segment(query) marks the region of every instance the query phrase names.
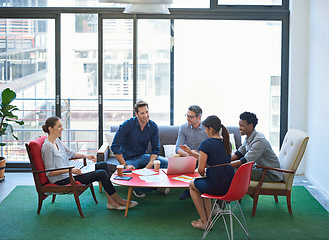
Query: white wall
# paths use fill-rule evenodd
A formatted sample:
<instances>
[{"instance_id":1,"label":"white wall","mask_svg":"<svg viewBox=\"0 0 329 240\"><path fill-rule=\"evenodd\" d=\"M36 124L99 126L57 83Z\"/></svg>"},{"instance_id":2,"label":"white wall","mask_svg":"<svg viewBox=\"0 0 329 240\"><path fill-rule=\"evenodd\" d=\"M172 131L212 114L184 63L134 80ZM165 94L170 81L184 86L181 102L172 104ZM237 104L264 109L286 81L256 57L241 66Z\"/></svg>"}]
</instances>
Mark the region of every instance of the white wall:
<instances>
[{"instance_id":1,"label":"white wall","mask_svg":"<svg viewBox=\"0 0 329 240\"><path fill-rule=\"evenodd\" d=\"M308 61L309 57L308 53L309 43L309 0L291 0L290 5L291 14L290 21L290 59L289 104L288 128L293 128L308 132L307 131L307 112L308 94ZM305 154L296 174L305 174L307 154Z\"/></svg>"},{"instance_id":2,"label":"white wall","mask_svg":"<svg viewBox=\"0 0 329 240\"><path fill-rule=\"evenodd\" d=\"M327 122L329 118L329 108L328 106L329 100L329 19L328 15L329 9L329 0L291 0L291 49L290 90L289 127L298 128L307 132L310 138L305 156L303 160L305 175L324 194L329 197L329 167L326 151L329 147L327 140L327 136L329 136L329 130Z\"/></svg>"}]
</instances>

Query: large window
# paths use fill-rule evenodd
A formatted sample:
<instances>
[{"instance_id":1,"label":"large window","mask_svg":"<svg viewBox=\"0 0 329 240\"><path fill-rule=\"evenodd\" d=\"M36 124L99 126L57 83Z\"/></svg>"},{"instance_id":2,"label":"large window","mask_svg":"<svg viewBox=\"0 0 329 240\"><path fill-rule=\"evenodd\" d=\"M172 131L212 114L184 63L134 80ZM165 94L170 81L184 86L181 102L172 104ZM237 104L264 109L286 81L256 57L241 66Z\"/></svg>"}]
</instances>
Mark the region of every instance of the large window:
<instances>
[{"instance_id":1,"label":"large window","mask_svg":"<svg viewBox=\"0 0 329 240\"><path fill-rule=\"evenodd\" d=\"M20 109L17 115L19 116L20 120L24 120L25 124L21 126L14 124L15 133L19 139L18 141L9 136L2 136L1 141L7 144L6 146L1 148L1 155L6 157L7 162L26 162L27 160L24 143L33 140L42 134L41 127L47 117L55 114L54 102L55 96L55 61L54 20L28 19L0 19L0 91L6 88L14 90L17 94L17 99L12 103Z\"/></svg>"},{"instance_id":2,"label":"large window","mask_svg":"<svg viewBox=\"0 0 329 240\"><path fill-rule=\"evenodd\" d=\"M120 124L125 120L132 117L133 113L132 109L133 105L133 21L130 19L105 19L103 22L103 106L104 104L103 110L104 132L109 132L111 126Z\"/></svg>"},{"instance_id":3,"label":"large window","mask_svg":"<svg viewBox=\"0 0 329 240\"><path fill-rule=\"evenodd\" d=\"M273 146L279 147L279 128L280 122L278 117L280 97L280 86L274 85L274 83L280 82L281 66L281 22L267 21L233 21L211 20L175 20L175 124L179 125L186 121L184 115L189 105L196 104L202 108L204 117L214 114L220 117L225 125L234 126L238 125L240 112L249 111L254 112L258 116L259 122L257 129L265 134L267 138L271 137ZM276 128L269 126L270 120Z\"/></svg>"},{"instance_id":4,"label":"large window","mask_svg":"<svg viewBox=\"0 0 329 240\"><path fill-rule=\"evenodd\" d=\"M138 99L146 100L150 107L150 118L160 125L180 125L187 121L184 116L189 105L199 104L204 110L203 118L212 114L218 115L225 125L238 125L239 114L244 111L251 111L256 113L259 119L258 130L266 135L273 147L277 151L287 128L287 111L289 15L287 1L277 0L250 0L246 1L230 0L174 0L170 10L171 15L132 15L122 13L123 4L112 4L94 0L62 0L44 0L26 1L4 0L0 9L0 90L9 87L16 91L18 96L14 103L20 108L19 117L26 122L24 126L14 126L19 142L4 135L1 140L8 145L1 148L1 154L5 156L8 162L28 162L24 144L43 134L41 127L50 115L60 115L64 124L64 133L62 139L70 148L89 154L95 153L103 141L103 136L112 126L120 124L134 115L133 106ZM18 7L33 7L31 11Z\"/></svg>"},{"instance_id":5,"label":"large window","mask_svg":"<svg viewBox=\"0 0 329 240\"><path fill-rule=\"evenodd\" d=\"M137 70L138 74L137 81L137 99L143 99L149 103L150 113L150 118L155 121L159 125L170 125L170 54L171 50L170 39L170 20L140 20L138 26L138 47L137 45L138 59L137 61L138 65Z\"/></svg>"},{"instance_id":6,"label":"large window","mask_svg":"<svg viewBox=\"0 0 329 240\"><path fill-rule=\"evenodd\" d=\"M61 116L64 128L62 139L72 149L88 154L95 154L98 147L98 98L97 65L98 40L97 29L97 14L62 14L61 17L61 98Z\"/></svg>"}]
</instances>

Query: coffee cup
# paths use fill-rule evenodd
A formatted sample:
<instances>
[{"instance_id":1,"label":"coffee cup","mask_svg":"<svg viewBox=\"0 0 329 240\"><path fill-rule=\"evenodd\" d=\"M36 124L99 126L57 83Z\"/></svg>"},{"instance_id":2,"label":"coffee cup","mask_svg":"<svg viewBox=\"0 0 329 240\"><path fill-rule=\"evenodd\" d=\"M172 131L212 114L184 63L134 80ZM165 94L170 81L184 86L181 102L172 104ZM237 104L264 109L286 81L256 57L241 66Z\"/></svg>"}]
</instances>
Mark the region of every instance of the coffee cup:
<instances>
[{"instance_id":1,"label":"coffee cup","mask_svg":"<svg viewBox=\"0 0 329 240\"><path fill-rule=\"evenodd\" d=\"M154 163L154 169L155 171L159 171L160 167L160 161L159 160L155 160Z\"/></svg>"},{"instance_id":2,"label":"coffee cup","mask_svg":"<svg viewBox=\"0 0 329 240\"><path fill-rule=\"evenodd\" d=\"M124 166L122 165L117 165L117 175L119 176L123 176L123 172Z\"/></svg>"}]
</instances>

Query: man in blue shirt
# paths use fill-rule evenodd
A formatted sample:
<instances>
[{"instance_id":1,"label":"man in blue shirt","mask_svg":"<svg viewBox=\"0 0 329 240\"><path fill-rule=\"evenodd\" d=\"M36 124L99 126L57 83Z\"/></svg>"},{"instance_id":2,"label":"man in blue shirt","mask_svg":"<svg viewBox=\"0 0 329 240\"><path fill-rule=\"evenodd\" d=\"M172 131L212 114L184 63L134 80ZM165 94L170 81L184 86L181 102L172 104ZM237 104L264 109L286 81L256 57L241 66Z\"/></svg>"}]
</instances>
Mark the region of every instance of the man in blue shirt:
<instances>
[{"instance_id":1,"label":"man in blue shirt","mask_svg":"<svg viewBox=\"0 0 329 240\"><path fill-rule=\"evenodd\" d=\"M139 101L134 105L135 117L128 119L121 125L116 133L112 143L111 149L119 163L123 165L125 169L130 169L153 168L153 164L154 160L160 160L160 168L167 168L168 162L166 158L159 156L160 148L160 143L157 124L153 121L149 119L149 111L148 104L144 101ZM146 194L135 189L134 194L138 197L145 197ZM160 192L167 194L171 191L168 187L165 189L156 189ZM149 143L151 143L151 154L146 154Z\"/></svg>"},{"instance_id":2,"label":"man in blue shirt","mask_svg":"<svg viewBox=\"0 0 329 240\"><path fill-rule=\"evenodd\" d=\"M187 122L181 126L178 133L178 137L176 143L176 153L183 157L190 156L189 151L197 151L199 147L200 143L209 138L205 132L205 127L201 123L202 109L197 105L191 105L188 109L186 116L187 118ZM186 189L179 197L180 200L184 200L190 197L189 189Z\"/></svg>"}]
</instances>

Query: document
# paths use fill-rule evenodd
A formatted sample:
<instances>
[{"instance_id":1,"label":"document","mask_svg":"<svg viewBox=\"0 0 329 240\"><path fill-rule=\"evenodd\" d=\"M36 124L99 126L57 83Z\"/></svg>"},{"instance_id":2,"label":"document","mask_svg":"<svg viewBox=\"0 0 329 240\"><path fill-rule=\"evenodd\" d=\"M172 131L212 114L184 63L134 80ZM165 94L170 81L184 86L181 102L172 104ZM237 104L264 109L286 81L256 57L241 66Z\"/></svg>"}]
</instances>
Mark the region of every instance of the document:
<instances>
[{"instance_id":1,"label":"document","mask_svg":"<svg viewBox=\"0 0 329 240\"><path fill-rule=\"evenodd\" d=\"M76 160L71 160L70 162L69 160L70 166L74 166L76 168L80 169L84 166L82 161Z\"/></svg>"},{"instance_id":2,"label":"document","mask_svg":"<svg viewBox=\"0 0 329 240\"><path fill-rule=\"evenodd\" d=\"M165 179L165 177L160 175L150 175L146 176L139 176L142 181L149 182L163 182Z\"/></svg>"},{"instance_id":3,"label":"document","mask_svg":"<svg viewBox=\"0 0 329 240\"><path fill-rule=\"evenodd\" d=\"M83 174L86 173L90 172L95 171L95 163L93 161L89 160L87 160L87 165L85 166L84 167L83 162L76 160L71 160L70 162L70 166L74 166L75 168L79 168ZM76 176L76 174L72 174L75 176Z\"/></svg>"},{"instance_id":4,"label":"document","mask_svg":"<svg viewBox=\"0 0 329 240\"><path fill-rule=\"evenodd\" d=\"M139 175L145 176L158 174L158 172L156 172L150 169L143 168L143 169L134 170L133 173L135 173Z\"/></svg>"},{"instance_id":5,"label":"document","mask_svg":"<svg viewBox=\"0 0 329 240\"><path fill-rule=\"evenodd\" d=\"M196 179L190 176L184 175L180 175L182 176L175 177L172 179L177 180L188 183L194 179Z\"/></svg>"}]
</instances>

